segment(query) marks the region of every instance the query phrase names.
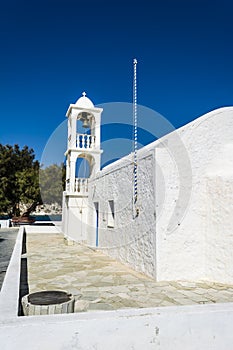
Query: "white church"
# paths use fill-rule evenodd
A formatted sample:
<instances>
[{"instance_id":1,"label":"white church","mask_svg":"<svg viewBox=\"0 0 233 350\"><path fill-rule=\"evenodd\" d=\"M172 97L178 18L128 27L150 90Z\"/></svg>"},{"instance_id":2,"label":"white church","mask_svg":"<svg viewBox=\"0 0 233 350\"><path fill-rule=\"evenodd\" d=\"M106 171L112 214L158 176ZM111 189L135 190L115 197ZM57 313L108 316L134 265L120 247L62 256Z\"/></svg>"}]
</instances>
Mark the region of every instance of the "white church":
<instances>
[{"instance_id":1,"label":"white church","mask_svg":"<svg viewBox=\"0 0 233 350\"><path fill-rule=\"evenodd\" d=\"M63 233L68 244L78 243L103 252L160 282L149 281L144 285L143 279L137 278L137 283L132 289L132 299L135 290L148 287L148 298L154 292L165 298L162 290L178 289L181 300L186 299L186 292L195 289L191 304L140 308L136 306L114 310L97 309L89 312L55 313L43 315L32 304L33 316L19 317L20 284L25 287L27 279L21 279L23 268L27 274L27 263L33 274L33 263L31 268L30 259L37 263L42 262L41 269L46 269L46 261L54 258L56 264L66 260L69 249L55 250L59 255L58 261L51 246L46 247L44 237L56 235L62 244L60 227L34 225L20 226L12 255L0 294L0 328L1 350L30 349L43 349L56 350L75 349L116 350L121 349L194 350L198 349L215 350L231 350L233 342L233 308L232 295L233 273L233 119L233 107L220 108L205 115L138 150L108 165L101 169L101 117L102 109L96 107L85 94L74 103L70 105L67 112L68 126L66 188L63 194ZM67 291L77 297L76 303L86 301L79 298L80 282ZM32 249L34 238L39 240L47 258L41 261L37 243ZM87 282L86 293L91 292L97 302L96 284ZM89 169L85 177L76 169L81 160ZM124 295L124 285L113 285L116 297ZM46 280L46 288L52 286L49 275L46 270L40 281ZM66 267L59 278L62 288L66 282ZM25 234L33 240L25 254ZM198 295L200 283L210 302L205 303L204 294ZM100 282L102 293L108 293L109 284ZM223 296L220 303L211 298L212 292ZM79 247L74 249L78 261ZM93 259L102 254L92 252ZM58 278L56 268L51 273ZM162 286L157 292L155 285ZM76 280L76 271L72 278ZM130 274L127 279L130 286ZM94 274L98 272L87 269Z\"/></svg>"},{"instance_id":2,"label":"white church","mask_svg":"<svg viewBox=\"0 0 233 350\"><path fill-rule=\"evenodd\" d=\"M226 107L214 110L139 150L137 154L137 197L135 201L134 157L132 153L101 169L101 114L103 110L94 106L91 100L84 93L75 104L70 105L66 115L68 119L68 138L66 156L66 188L63 195L63 231L67 242L78 242L102 251L141 272L153 277L156 281L177 280L206 280L232 284L233 280L233 145L233 107ZM81 159L86 161L90 170L87 178L76 177L76 164Z\"/></svg>"}]
</instances>

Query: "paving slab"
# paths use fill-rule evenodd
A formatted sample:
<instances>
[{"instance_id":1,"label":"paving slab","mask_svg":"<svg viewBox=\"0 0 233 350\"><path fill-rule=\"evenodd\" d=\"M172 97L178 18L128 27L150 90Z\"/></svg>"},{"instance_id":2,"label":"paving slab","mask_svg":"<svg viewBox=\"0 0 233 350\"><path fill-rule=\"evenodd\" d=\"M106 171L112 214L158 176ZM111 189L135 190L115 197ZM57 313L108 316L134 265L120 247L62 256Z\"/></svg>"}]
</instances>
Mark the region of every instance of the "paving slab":
<instances>
[{"instance_id":1,"label":"paving slab","mask_svg":"<svg viewBox=\"0 0 233 350\"><path fill-rule=\"evenodd\" d=\"M91 249L83 245L78 244L70 245L65 244L62 233L49 233L49 229L47 233L28 232L26 237L27 245L28 282L30 293L46 290L64 290L74 295L76 302L75 311L78 312L82 311L93 312L97 310L112 310L126 308L139 308L163 306L213 303L222 302L233 302L233 286L218 283L202 281L167 281L157 282L153 279L143 274L137 272L125 265L105 255L100 251Z\"/></svg>"}]
</instances>

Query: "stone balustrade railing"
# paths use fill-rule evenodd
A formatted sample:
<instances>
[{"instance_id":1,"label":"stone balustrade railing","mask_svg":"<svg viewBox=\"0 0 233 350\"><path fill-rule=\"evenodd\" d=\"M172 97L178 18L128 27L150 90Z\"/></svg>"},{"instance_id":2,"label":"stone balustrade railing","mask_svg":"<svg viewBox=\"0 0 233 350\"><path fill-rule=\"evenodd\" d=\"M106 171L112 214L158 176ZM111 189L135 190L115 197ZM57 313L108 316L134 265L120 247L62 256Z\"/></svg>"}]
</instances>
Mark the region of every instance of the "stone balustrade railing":
<instances>
[{"instance_id":1,"label":"stone balustrade railing","mask_svg":"<svg viewBox=\"0 0 233 350\"><path fill-rule=\"evenodd\" d=\"M88 179L86 178L76 178L75 181L74 191L80 193L78 194L83 194L83 195L88 193Z\"/></svg>"},{"instance_id":2,"label":"stone balustrade railing","mask_svg":"<svg viewBox=\"0 0 233 350\"><path fill-rule=\"evenodd\" d=\"M76 147L78 148L85 149L94 148L95 146L95 136L93 135L81 134L77 134L76 137Z\"/></svg>"},{"instance_id":3,"label":"stone balustrade railing","mask_svg":"<svg viewBox=\"0 0 233 350\"><path fill-rule=\"evenodd\" d=\"M83 194L83 195L88 193L88 179L86 178L75 178L74 188L73 191L76 193ZM67 179L66 182L66 191L68 192L72 192L72 188L70 181L70 179Z\"/></svg>"}]
</instances>

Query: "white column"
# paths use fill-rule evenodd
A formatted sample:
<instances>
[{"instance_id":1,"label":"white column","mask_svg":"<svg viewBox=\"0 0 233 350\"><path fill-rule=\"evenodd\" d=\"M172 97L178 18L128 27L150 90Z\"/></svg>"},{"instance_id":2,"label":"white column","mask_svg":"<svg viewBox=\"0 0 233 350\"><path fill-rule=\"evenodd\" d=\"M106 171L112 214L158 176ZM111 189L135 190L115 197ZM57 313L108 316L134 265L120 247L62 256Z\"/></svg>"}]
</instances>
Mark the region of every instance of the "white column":
<instances>
[{"instance_id":1,"label":"white column","mask_svg":"<svg viewBox=\"0 0 233 350\"><path fill-rule=\"evenodd\" d=\"M76 162L76 158L75 154L72 154L71 152L70 159L70 191L73 192L74 192L75 188L74 189L75 183L75 178Z\"/></svg>"},{"instance_id":2,"label":"white column","mask_svg":"<svg viewBox=\"0 0 233 350\"><path fill-rule=\"evenodd\" d=\"M68 153L66 161L66 186L65 190L69 192L70 190L70 170L69 159L70 155Z\"/></svg>"},{"instance_id":3,"label":"white column","mask_svg":"<svg viewBox=\"0 0 233 350\"><path fill-rule=\"evenodd\" d=\"M100 148L100 114L98 113L94 113L95 123L95 148Z\"/></svg>"},{"instance_id":4,"label":"white column","mask_svg":"<svg viewBox=\"0 0 233 350\"><path fill-rule=\"evenodd\" d=\"M67 145L68 150L69 149L71 141L71 120L69 117L68 122L68 132Z\"/></svg>"},{"instance_id":5,"label":"white column","mask_svg":"<svg viewBox=\"0 0 233 350\"><path fill-rule=\"evenodd\" d=\"M70 144L71 148L76 148L76 116L72 115L70 116L71 120L71 140Z\"/></svg>"}]
</instances>

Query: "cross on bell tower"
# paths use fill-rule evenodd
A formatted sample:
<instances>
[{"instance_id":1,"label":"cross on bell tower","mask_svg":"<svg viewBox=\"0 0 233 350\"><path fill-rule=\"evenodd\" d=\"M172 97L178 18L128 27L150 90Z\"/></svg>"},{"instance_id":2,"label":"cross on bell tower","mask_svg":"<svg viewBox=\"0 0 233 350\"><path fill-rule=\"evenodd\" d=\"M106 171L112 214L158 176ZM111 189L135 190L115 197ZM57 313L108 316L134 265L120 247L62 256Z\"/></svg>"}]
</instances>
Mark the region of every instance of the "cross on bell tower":
<instances>
[{"instance_id":1,"label":"cross on bell tower","mask_svg":"<svg viewBox=\"0 0 233 350\"><path fill-rule=\"evenodd\" d=\"M63 232L68 239L78 241L86 241L86 232L88 209L88 185L89 179L95 176L96 172L100 170L101 156L102 151L100 148L100 129L102 108L96 108L90 99L86 95L85 91L75 104L70 104L66 115L68 118L68 136L66 156L66 188L63 194ZM88 174L80 174L78 167L78 162L80 166L80 161L85 164L85 169L88 169Z\"/></svg>"}]
</instances>

